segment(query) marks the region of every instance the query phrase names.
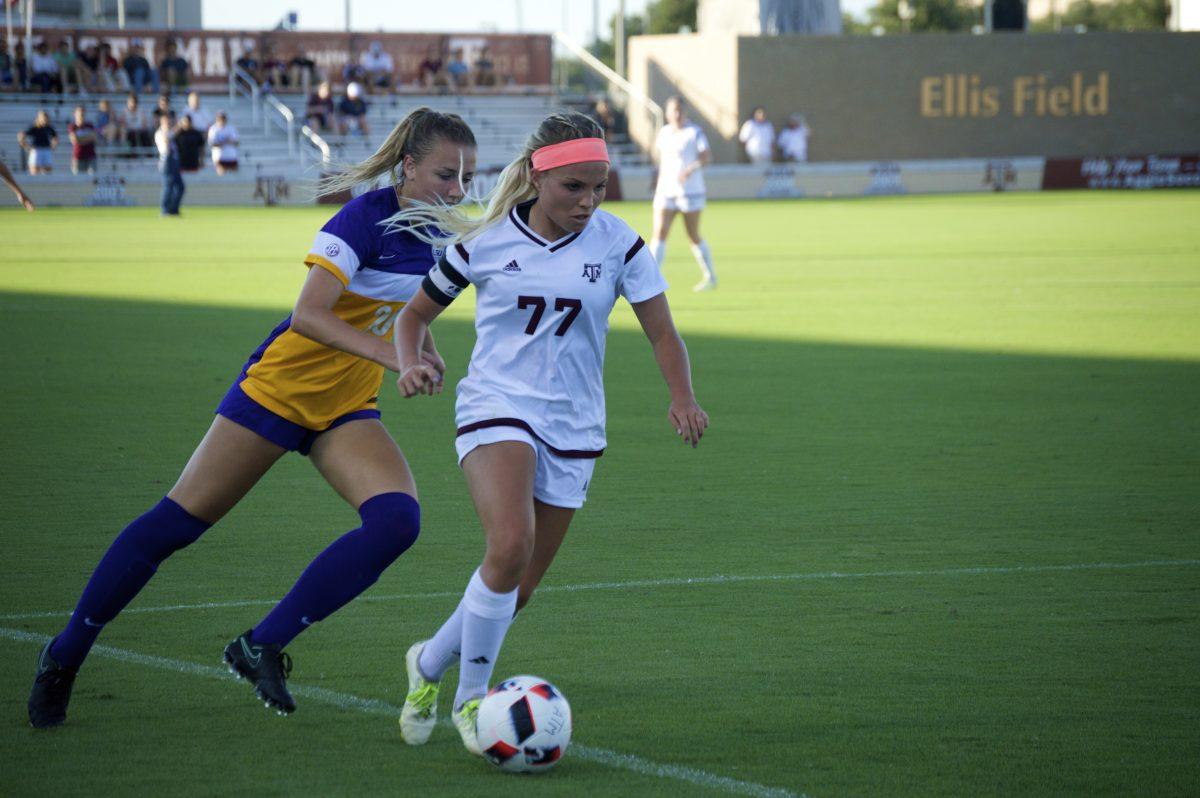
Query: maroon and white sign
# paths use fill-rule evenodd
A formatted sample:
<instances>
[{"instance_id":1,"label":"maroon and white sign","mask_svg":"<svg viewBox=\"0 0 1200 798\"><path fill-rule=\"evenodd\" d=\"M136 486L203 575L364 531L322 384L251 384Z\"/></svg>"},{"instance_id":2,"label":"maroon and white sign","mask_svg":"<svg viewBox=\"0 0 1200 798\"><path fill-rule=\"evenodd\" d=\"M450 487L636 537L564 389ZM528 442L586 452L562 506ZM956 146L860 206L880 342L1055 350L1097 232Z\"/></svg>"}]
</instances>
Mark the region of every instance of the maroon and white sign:
<instances>
[{"instance_id":1,"label":"maroon and white sign","mask_svg":"<svg viewBox=\"0 0 1200 798\"><path fill-rule=\"evenodd\" d=\"M1200 154L1182 155L1145 155L1078 158L1047 158L1043 174L1042 189L1134 189L1200 187Z\"/></svg>"},{"instance_id":2,"label":"maroon and white sign","mask_svg":"<svg viewBox=\"0 0 1200 798\"><path fill-rule=\"evenodd\" d=\"M470 66L486 45L499 85L540 86L550 85L552 65L551 44L549 35L512 34L360 33L273 31L174 30L34 29L34 43L46 39L52 52L60 40L66 39L77 49L104 42L111 44L115 59L122 60L135 39L141 42L146 57L155 67L162 60L168 36L176 41L181 56L189 62L194 82L217 84L226 81L231 66L248 51L253 51L260 63L269 56L286 62L299 53L308 56L331 80L340 81L343 66L354 61L377 40L394 59L399 85L415 83L421 62L430 54L436 57L462 48L464 61Z\"/></svg>"}]
</instances>

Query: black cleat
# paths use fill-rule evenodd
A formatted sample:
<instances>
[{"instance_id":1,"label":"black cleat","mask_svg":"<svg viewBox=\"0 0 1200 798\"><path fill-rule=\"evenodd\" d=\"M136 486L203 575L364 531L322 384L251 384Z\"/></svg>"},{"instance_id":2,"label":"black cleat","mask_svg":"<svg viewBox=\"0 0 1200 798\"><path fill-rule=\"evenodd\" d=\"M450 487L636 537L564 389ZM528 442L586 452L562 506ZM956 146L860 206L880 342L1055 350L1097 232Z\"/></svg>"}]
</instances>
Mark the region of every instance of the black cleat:
<instances>
[{"instance_id":1,"label":"black cleat","mask_svg":"<svg viewBox=\"0 0 1200 798\"><path fill-rule=\"evenodd\" d=\"M281 646L257 644L251 641L251 629L228 644L224 651L224 661L235 676L249 680L253 685L256 695L268 708L272 708L282 715L291 714L296 708L296 703L286 686L286 680L292 669L291 657L283 651Z\"/></svg>"},{"instance_id":2,"label":"black cleat","mask_svg":"<svg viewBox=\"0 0 1200 798\"><path fill-rule=\"evenodd\" d=\"M63 668L51 657L50 650L54 642L53 638L42 650L38 659L35 679L28 701L28 714L31 725L35 728L47 728L62 725L66 719L66 712L77 671Z\"/></svg>"}]
</instances>

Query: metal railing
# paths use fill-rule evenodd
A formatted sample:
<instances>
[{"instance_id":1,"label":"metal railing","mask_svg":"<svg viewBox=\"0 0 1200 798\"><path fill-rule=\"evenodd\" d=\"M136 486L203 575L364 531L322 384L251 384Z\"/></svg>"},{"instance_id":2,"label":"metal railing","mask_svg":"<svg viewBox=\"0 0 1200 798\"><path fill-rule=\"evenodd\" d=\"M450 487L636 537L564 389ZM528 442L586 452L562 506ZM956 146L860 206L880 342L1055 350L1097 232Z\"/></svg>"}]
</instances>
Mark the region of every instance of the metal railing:
<instances>
[{"instance_id":1,"label":"metal railing","mask_svg":"<svg viewBox=\"0 0 1200 798\"><path fill-rule=\"evenodd\" d=\"M307 144L312 146L306 146L302 143L299 150L301 168L307 168L309 158L313 158L313 162L328 166L332 161L332 153L329 144L306 124L300 127L300 132L305 138ZM319 160L313 157L312 152L313 147L322 154Z\"/></svg>"},{"instance_id":2,"label":"metal railing","mask_svg":"<svg viewBox=\"0 0 1200 798\"><path fill-rule=\"evenodd\" d=\"M628 116L630 103L637 103L649 114L651 124L651 137L663 126L664 116L662 107L627 80L598 59L577 42L560 30L554 33L555 40L579 59L586 66L606 81L610 89L617 95L615 99L625 98L626 113Z\"/></svg>"},{"instance_id":3,"label":"metal railing","mask_svg":"<svg viewBox=\"0 0 1200 798\"><path fill-rule=\"evenodd\" d=\"M262 101L261 102L262 92L258 84L251 75L235 65L231 67L229 75L229 96L231 104L235 102L239 95L251 100L251 123L256 124L260 121Z\"/></svg>"},{"instance_id":4,"label":"metal railing","mask_svg":"<svg viewBox=\"0 0 1200 798\"><path fill-rule=\"evenodd\" d=\"M294 156L296 152L296 121L294 111L270 93L266 93L261 96L264 103L277 113L269 113L264 107L263 120L263 134L269 134L272 123L277 127L283 130L286 136L289 156Z\"/></svg>"}]
</instances>

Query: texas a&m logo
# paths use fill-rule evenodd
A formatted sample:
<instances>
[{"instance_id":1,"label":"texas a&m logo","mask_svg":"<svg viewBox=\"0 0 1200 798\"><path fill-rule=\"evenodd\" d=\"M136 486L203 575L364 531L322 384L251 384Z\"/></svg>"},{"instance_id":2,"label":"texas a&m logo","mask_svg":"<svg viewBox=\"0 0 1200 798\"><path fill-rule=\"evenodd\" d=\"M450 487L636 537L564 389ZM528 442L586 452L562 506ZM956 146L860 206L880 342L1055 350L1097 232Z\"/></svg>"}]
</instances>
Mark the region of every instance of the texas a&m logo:
<instances>
[{"instance_id":1,"label":"texas a&m logo","mask_svg":"<svg viewBox=\"0 0 1200 798\"><path fill-rule=\"evenodd\" d=\"M583 272L581 276L587 278L592 283L596 283L601 274L601 263L585 263L584 265Z\"/></svg>"}]
</instances>

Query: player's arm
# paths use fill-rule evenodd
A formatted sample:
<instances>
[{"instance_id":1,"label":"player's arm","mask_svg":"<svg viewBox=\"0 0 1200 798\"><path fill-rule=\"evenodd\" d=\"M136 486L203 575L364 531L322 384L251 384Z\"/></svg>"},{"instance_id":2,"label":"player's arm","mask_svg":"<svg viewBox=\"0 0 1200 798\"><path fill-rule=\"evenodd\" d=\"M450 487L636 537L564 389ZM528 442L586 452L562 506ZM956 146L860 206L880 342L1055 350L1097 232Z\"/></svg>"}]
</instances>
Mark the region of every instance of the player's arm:
<instances>
[{"instance_id":1,"label":"player's arm","mask_svg":"<svg viewBox=\"0 0 1200 798\"><path fill-rule=\"evenodd\" d=\"M434 301L424 288L420 288L399 315L395 323L394 355L397 361L400 375L397 381L398 388L405 399L421 394L434 395L441 392L443 367L440 372L423 359L421 354L432 341L430 326L443 310L444 306Z\"/></svg>"},{"instance_id":2,"label":"player's arm","mask_svg":"<svg viewBox=\"0 0 1200 798\"><path fill-rule=\"evenodd\" d=\"M690 362L686 348L674 324L665 293L661 293L649 299L631 305L651 345L657 362L670 391L671 401L668 411L668 418L679 435L695 448L709 423L708 415L698 404L692 387Z\"/></svg>"},{"instance_id":3,"label":"player's arm","mask_svg":"<svg viewBox=\"0 0 1200 798\"><path fill-rule=\"evenodd\" d=\"M25 194L6 165L0 160L0 177L13 191L16 195L20 203L24 206L27 211L33 211L35 206L31 199Z\"/></svg>"},{"instance_id":4,"label":"player's arm","mask_svg":"<svg viewBox=\"0 0 1200 798\"><path fill-rule=\"evenodd\" d=\"M398 369L394 350L387 341L369 333L355 328L337 316L332 310L344 289L341 281L325 268L313 267L309 272L293 311L291 329L300 335L335 349L372 361L392 370Z\"/></svg>"}]
</instances>

